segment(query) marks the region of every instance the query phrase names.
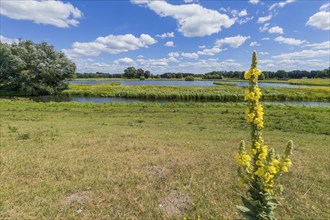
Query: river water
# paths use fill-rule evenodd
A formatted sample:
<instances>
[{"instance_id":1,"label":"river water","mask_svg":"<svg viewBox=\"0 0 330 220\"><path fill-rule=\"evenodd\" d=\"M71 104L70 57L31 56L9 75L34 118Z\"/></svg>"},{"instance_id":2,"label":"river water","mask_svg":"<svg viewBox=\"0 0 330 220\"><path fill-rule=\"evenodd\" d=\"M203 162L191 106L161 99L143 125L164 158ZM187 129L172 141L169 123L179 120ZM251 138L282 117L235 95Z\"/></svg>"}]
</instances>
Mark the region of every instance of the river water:
<instances>
[{"instance_id":1,"label":"river water","mask_svg":"<svg viewBox=\"0 0 330 220\"><path fill-rule=\"evenodd\" d=\"M92 85L103 84L107 83L118 82L122 85L127 86L222 86L220 85L214 85L213 82L215 81L186 81L164 80L77 80L75 81L70 81L70 84L77 84ZM275 87L296 88L309 88L314 86L296 85L292 85L288 83L274 83L260 82L257 84L261 87ZM248 82L234 82L224 81L220 81L218 82L231 83L235 84L238 86L248 86Z\"/></svg>"}]
</instances>

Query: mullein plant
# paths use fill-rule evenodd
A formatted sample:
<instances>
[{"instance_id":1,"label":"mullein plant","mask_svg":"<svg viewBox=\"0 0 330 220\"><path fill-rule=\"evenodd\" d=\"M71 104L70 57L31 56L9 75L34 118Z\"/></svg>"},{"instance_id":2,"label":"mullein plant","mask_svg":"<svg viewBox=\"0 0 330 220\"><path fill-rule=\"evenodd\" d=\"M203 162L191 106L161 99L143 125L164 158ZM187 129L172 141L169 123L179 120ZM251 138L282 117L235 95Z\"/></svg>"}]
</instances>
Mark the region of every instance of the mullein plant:
<instances>
[{"instance_id":1,"label":"mullein plant","mask_svg":"<svg viewBox=\"0 0 330 220\"><path fill-rule=\"evenodd\" d=\"M276 219L274 215L274 210L279 203L275 196L278 193L282 193L282 186L278 183L279 178L283 173L287 173L289 168L292 164L290 158L293 148L293 142L289 140L283 156L276 155L274 149L270 149L265 143L262 137L262 132L264 128L263 114L264 116L263 108L259 101L262 95L260 88L258 86L258 76L262 73L257 67L257 56L256 52L253 52L252 63L250 70L245 72L244 77L245 79L249 80L249 87L245 91L245 99L248 103L248 108L246 112L246 121L251 127L251 135L252 143L246 148L244 141L241 142L236 158L238 165L238 169L239 181L241 185L245 184L248 188L247 197L242 197L243 206L237 206L242 215L247 219L260 220L258 219L272 220Z\"/></svg>"}]
</instances>

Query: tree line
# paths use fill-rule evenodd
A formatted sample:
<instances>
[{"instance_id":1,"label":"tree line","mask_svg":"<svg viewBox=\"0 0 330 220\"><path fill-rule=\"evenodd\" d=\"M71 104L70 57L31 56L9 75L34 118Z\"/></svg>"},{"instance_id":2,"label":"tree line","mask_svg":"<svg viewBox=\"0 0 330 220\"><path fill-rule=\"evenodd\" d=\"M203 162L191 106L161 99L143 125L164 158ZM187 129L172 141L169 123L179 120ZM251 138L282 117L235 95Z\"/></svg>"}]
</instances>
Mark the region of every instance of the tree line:
<instances>
[{"instance_id":1,"label":"tree line","mask_svg":"<svg viewBox=\"0 0 330 220\"><path fill-rule=\"evenodd\" d=\"M156 75L152 74L150 71L141 69L141 68L137 69L133 67L129 67L124 70L124 73L120 73L114 74L97 72L95 73L77 73L77 78L116 78L139 79L149 79L147 78L156 79L181 79L190 76L205 79L214 79L233 78L244 79L244 71L215 71L209 72L202 74L198 74L178 72L167 72L162 74ZM259 80L270 79L290 79L313 78L330 78L330 66L328 69L320 70L311 70L313 71L300 70L286 71L282 70L274 71L263 71L261 75L259 76Z\"/></svg>"}]
</instances>

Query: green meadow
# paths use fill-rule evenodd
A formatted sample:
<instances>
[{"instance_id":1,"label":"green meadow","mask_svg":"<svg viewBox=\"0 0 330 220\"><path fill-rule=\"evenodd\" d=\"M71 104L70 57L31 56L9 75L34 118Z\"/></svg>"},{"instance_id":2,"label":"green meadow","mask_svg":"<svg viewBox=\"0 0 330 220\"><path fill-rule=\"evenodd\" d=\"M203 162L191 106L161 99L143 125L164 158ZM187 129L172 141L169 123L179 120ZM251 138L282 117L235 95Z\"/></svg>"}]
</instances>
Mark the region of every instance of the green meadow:
<instances>
[{"instance_id":1,"label":"green meadow","mask_svg":"<svg viewBox=\"0 0 330 220\"><path fill-rule=\"evenodd\" d=\"M234 158L241 140L249 141L249 128L244 119L245 104L209 103L125 104L59 103L38 103L23 99L13 100L0 99L1 163L0 219L184 219L198 219L239 219L240 216L235 206L241 203L240 198L243 190L237 184L237 166ZM282 178L284 189L277 212L278 219L328 219L330 214L329 200L330 162L329 155L330 131L329 122L330 108L277 105L265 105L265 123L264 138L269 146L274 148L279 152L283 151L288 140L293 139L295 146L292 170Z\"/></svg>"}]
</instances>

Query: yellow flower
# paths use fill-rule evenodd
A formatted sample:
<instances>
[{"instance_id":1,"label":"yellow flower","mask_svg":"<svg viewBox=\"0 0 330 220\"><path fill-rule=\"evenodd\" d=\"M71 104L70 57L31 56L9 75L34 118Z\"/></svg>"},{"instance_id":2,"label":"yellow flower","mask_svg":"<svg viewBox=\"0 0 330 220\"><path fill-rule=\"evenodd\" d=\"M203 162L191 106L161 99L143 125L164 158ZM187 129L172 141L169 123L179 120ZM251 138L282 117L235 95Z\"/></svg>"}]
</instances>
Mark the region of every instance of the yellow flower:
<instances>
[{"instance_id":1,"label":"yellow flower","mask_svg":"<svg viewBox=\"0 0 330 220\"><path fill-rule=\"evenodd\" d=\"M265 165L259 160L257 160L256 163L257 166L262 167Z\"/></svg>"},{"instance_id":2,"label":"yellow flower","mask_svg":"<svg viewBox=\"0 0 330 220\"><path fill-rule=\"evenodd\" d=\"M286 161L282 164L285 166L290 167L292 164L290 159L286 159Z\"/></svg>"},{"instance_id":3,"label":"yellow flower","mask_svg":"<svg viewBox=\"0 0 330 220\"><path fill-rule=\"evenodd\" d=\"M246 71L244 74L244 79L250 79L251 77L250 71Z\"/></svg>"},{"instance_id":4,"label":"yellow flower","mask_svg":"<svg viewBox=\"0 0 330 220\"><path fill-rule=\"evenodd\" d=\"M239 153L237 153L236 156L236 162L240 165L242 165L243 161L242 162L241 157Z\"/></svg>"},{"instance_id":5,"label":"yellow flower","mask_svg":"<svg viewBox=\"0 0 330 220\"><path fill-rule=\"evenodd\" d=\"M268 154L267 152L261 152L258 157L260 160L265 160Z\"/></svg>"},{"instance_id":6,"label":"yellow flower","mask_svg":"<svg viewBox=\"0 0 330 220\"><path fill-rule=\"evenodd\" d=\"M248 123L249 123L253 122L255 115L254 113L249 113L247 110L246 115L246 119Z\"/></svg>"},{"instance_id":7,"label":"yellow flower","mask_svg":"<svg viewBox=\"0 0 330 220\"><path fill-rule=\"evenodd\" d=\"M264 175L265 171L263 167L260 167L254 174L261 177Z\"/></svg>"},{"instance_id":8,"label":"yellow flower","mask_svg":"<svg viewBox=\"0 0 330 220\"><path fill-rule=\"evenodd\" d=\"M263 190L268 193L271 193L271 190L269 188L265 187L264 186Z\"/></svg>"},{"instance_id":9,"label":"yellow flower","mask_svg":"<svg viewBox=\"0 0 330 220\"><path fill-rule=\"evenodd\" d=\"M268 151L268 147L269 146L265 145L263 147L262 145L262 149L261 147L262 152L267 153Z\"/></svg>"},{"instance_id":10,"label":"yellow flower","mask_svg":"<svg viewBox=\"0 0 330 220\"><path fill-rule=\"evenodd\" d=\"M259 128L263 128L264 126L263 120L262 117L258 117L254 119L253 122L253 123L259 127Z\"/></svg>"},{"instance_id":11,"label":"yellow flower","mask_svg":"<svg viewBox=\"0 0 330 220\"><path fill-rule=\"evenodd\" d=\"M275 166L276 166L280 163L279 162L277 159L273 159L272 161L272 165Z\"/></svg>"},{"instance_id":12,"label":"yellow flower","mask_svg":"<svg viewBox=\"0 0 330 220\"><path fill-rule=\"evenodd\" d=\"M255 155L257 151L255 149L254 150L252 146L249 146L248 149L249 153L253 155Z\"/></svg>"},{"instance_id":13,"label":"yellow flower","mask_svg":"<svg viewBox=\"0 0 330 220\"><path fill-rule=\"evenodd\" d=\"M270 166L268 169L270 173L275 174L277 173L276 167L274 166Z\"/></svg>"},{"instance_id":14,"label":"yellow flower","mask_svg":"<svg viewBox=\"0 0 330 220\"><path fill-rule=\"evenodd\" d=\"M280 169L284 172L288 172L288 168L285 166L284 166Z\"/></svg>"},{"instance_id":15,"label":"yellow flower","mask_svg":"<svg viewBox=\"0 0 330 220\"><path fill-rule=\"evenodd\" d=\"M265 173L263 177L264 181L268 183L268 182L275 176L268 173Z\"/></svg>"},{"instance_id":16,"label":"yellow flower","mask_svg":"<svg viewBox=\"0 0 330 220\"><path fill-rule=\"evenodd\" d=\"M245 155L241 158L245 161L251 161L251 157L249 155Z\"/></svg>"}]
</instances>

